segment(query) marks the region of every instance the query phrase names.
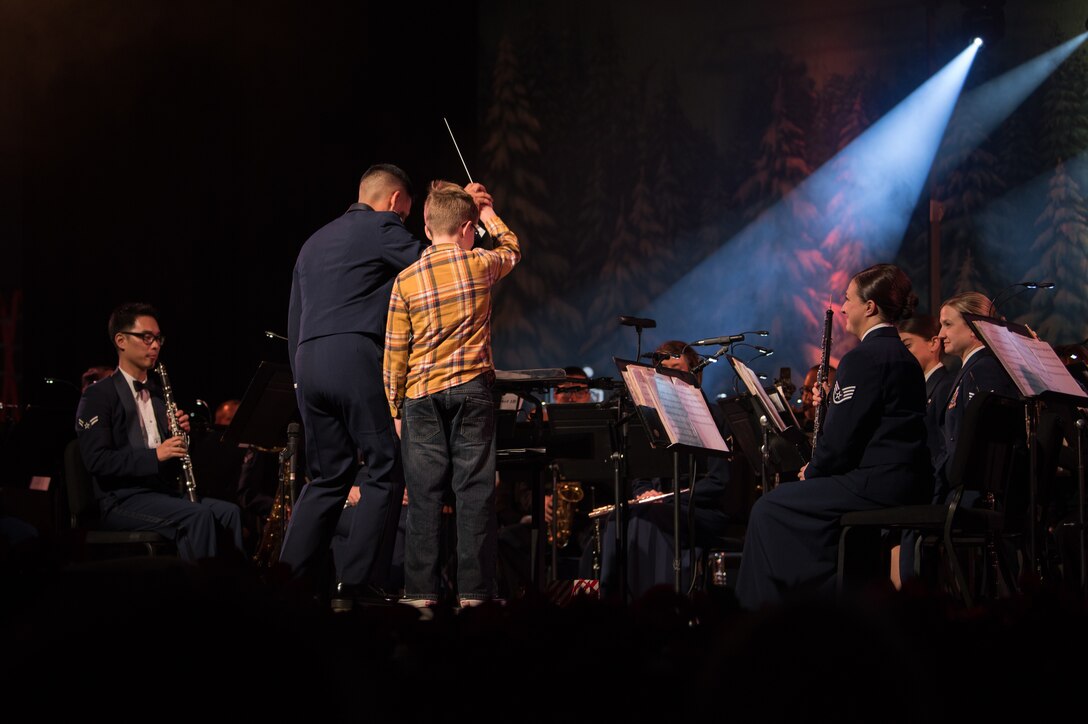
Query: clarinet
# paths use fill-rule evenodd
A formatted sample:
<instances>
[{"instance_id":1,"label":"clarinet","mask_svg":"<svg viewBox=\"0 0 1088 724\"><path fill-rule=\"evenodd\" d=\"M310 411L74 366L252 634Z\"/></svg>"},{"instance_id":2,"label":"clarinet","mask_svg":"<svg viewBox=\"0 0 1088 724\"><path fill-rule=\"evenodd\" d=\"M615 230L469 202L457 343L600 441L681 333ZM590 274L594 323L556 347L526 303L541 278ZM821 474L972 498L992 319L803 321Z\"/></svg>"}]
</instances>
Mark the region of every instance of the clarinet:
<instances>
[{"instance_id":1,"label":"clarinet","mask_svg":"<svg viewBox=\"0 0 1088 724\"><path fill-rule=\"evenodd\" d=\"M814 453L818 441L822 420L826 411L828 402L824 388L829 376L829 362L831 345L832 341L831 336L833 320L833 310L830 305L825 313L820 365L817 372L817 385L821 392L821 400L815 411L812 446Z\"/></svg>"},{"instance_id":2,"label":"clarinet","mask_svg":"<svg viewBox=\"0 0 1088 724\"><path fill-rule=\"evenodd\" d=\"M161 377L167 416L171 435L182 437L186 452L181 459L186 493L188 498L192 502L197 502L196 486L191 458L188 452L188 436L181 427L178 421L177 407L173 398L172 389L167 372L161 360L157 365L156 371Z\"/></svg>"}]
</instances>

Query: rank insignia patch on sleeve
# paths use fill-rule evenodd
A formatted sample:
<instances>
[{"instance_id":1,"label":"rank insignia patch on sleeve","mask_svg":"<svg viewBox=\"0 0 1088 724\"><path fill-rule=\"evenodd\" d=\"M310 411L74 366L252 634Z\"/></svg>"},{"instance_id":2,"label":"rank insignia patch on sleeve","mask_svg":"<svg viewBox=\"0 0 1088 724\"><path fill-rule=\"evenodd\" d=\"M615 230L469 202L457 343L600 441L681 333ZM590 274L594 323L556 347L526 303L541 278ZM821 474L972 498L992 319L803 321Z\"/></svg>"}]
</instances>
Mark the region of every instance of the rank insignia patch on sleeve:
<instances>
[{"instance_id":1,"label":"rank insignia patch on sleeve","mask_svg":"<svg viewBox=\"0 0 1088 724\"><path fill-rule=\"evenodd\" d=\"M832 404L841 404L851 399L855 393L856 385L849 386L840 388L838 381L836 381L832 396Z\"/></svg>"}]
</instances>

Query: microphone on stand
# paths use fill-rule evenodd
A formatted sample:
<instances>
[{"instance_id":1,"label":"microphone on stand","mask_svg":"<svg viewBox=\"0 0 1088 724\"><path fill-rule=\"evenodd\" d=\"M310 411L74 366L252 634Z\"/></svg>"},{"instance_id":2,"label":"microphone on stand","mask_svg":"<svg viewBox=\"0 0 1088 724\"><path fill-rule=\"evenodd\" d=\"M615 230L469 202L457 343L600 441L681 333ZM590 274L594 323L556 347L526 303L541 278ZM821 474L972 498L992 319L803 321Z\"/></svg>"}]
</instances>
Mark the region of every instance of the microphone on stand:
<instances>
[{"instance_id":1,"label":"microphone on stand","mask_svg":"<svg viewBox=\"0 0 1088 724\"><path fill-rule=\"evenodd\" d=\"M621 315L619 319L621 325L635 327L637 336L636 359L641 357L641 338L643 329L656 327L656 321L652 319Z\"/></svg>"},{"instance_id":2,"label":"microphone on stand","mask_svg":"<svg viewBox=\"0 0 1088 724\"><path fill-rule=\"evenodd\" d=\"M1027 281L1011 284L999 292L991 301L988 309L987 316L993 316L993 313L998 310L998 301L1008 301L1010 299L1028 290L1043 289L1054 289L1056 284L1052 282L1042 282ZM1018 287L1023 287L1019 291L1003 300L1002 297L1008 291Z\"/></svg>"},{"instance_id":3,"label":"microphone on stand","mask_svg":"<svg viewBox=\"0 0 1088 724\"><path fill-rule=\"evenodd\" d=\"M745 334L732 335L702 339L690 342L688 346L724 346L745 340Z\"/></svg>"},{"instance_id":4,"label":"microphone on stand","mask_svg":"<svg viewBox=\"0 0 1088 724\"><path fill-rule=\"evenodd\" d=\"M644 353L640 355L641 358L650 359L655 367L665 360L670 358L677 359L681 358L679 354L675 354L656 352L651 353Z\"/></svg>"},{"instance_id":5,"label":"microphone on stand","mask_svg":"<svg viewBox=\"0 0 1088 724\"><path fill-rule=\"evenodd\" d=\"M697 365L691 369L691 374L697 374L709 365L718 362L718 357L714 355L703 357ZM724 351L725 347L718 351L720 352Z\"/></svg>"},{"instance_id":6,"label":"microphone on stand","mask_svg":"<svg viewBox=\"0 0 1088 724\"><path fill-rule=\"evenodd\" d=\"M628 326L633 326L641 328L656 328L656 321L652 319L621 315L620 320L621 325Z\"/></svg>"},{"instance_id":7,"label":"microphone on stand","mask_svg":"<svg viewBox=\"0 0 1088 724\"><path fill-rule=\"evenodd\" d=\"M749 334L753 334L765 337L771 333L766 330L750 330L738 334L702 339L689 343L689 346L703 346L728 345L745 340L745 335Z\"/></svg>"}]
</instances>

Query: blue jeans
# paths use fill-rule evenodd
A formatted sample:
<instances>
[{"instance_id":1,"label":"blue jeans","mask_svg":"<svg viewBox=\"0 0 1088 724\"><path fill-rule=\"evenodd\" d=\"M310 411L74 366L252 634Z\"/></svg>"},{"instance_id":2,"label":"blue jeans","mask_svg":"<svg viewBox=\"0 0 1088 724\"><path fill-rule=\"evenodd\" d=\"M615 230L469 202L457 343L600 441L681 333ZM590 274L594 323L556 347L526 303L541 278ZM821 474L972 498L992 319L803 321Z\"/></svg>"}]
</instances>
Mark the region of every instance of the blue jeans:
<instances>
[{"instance_id":1,"label":"blue jeans","mask_svg":"<svg viewBox=\"0 0 1088 724\"><path fill-rule=\"evenodd\" d=\"M486 600L494 597L497 536L497 524L494 510L496 457L495 442L494 405L492 393L493 373L488 372L458 386L416 399L408 399L404 404L403 458L409 505L408 509L405 560L405 594L407 598L437 600L442 589L440 547L443 494L448 485L454 493L457 541L457 591L460 599Z\"/></svg>"}]
</instances>

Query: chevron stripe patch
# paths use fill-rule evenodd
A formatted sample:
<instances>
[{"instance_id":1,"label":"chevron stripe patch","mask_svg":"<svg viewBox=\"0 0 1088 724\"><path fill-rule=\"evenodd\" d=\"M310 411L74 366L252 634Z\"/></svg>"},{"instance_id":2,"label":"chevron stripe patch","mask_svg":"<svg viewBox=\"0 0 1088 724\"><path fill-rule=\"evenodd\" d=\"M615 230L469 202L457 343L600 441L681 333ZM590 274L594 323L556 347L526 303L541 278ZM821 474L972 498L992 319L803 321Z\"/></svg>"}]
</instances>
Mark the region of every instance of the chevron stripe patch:
<instances>
[{"instance_id":1,"label":"chevron stripe patch","mask_svg":"<svg viewBox=\"0 0 1088 724\"><path fill-rule=\"evenodd\" d=\"M840 388L838 382L836 382L832 397L832 404L841 404L851 399L855 393L856 385L849 386Z\"/></svg>"}]
</instances>

